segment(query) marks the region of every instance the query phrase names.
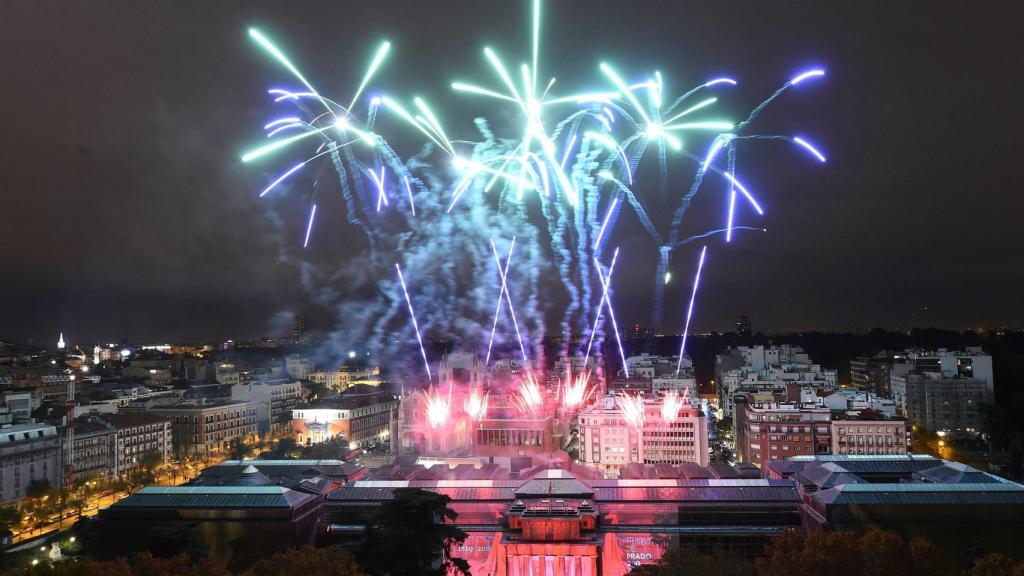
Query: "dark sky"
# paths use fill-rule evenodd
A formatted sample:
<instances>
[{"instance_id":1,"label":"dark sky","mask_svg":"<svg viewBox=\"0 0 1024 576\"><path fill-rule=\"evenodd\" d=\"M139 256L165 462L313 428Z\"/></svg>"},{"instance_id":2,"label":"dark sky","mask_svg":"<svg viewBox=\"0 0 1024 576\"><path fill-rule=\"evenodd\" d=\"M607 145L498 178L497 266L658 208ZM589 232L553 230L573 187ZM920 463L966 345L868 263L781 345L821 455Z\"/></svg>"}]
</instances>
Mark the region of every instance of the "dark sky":
<instances>
[{"instance_id":1,"label":"dark sky","mask_svg":"<svg viewBox=\"0 0 1024 576\"><path fill-rule=\"evenodd\" d=\"M237 153L261 137L262 121L272 113L263 90L272 82L291 79L253 46L244 33L253 24L272 34L322 91L347 100L379 38L393 41L392 58L377 84L399 95L428 95L451 126L470 126L460 114L463 96L449 98L448 83L456 78L491 81L479 49L487 43L521 59L528 55L528 3L487 1L249 2L13 1L0 1L0 108L6 113L0 133L0 250L0 338L51 340L60 329L74 342L114 339L244 338L278 331L282 312L304 306L293 245L306 209L282 212L256 198L272 167L240 165ZM740 88L723 100L726 110L748 108L808 64L828 67L828 79L785 95L762 117L764 130L810 135L827 150L831 161L823 167L781 144L741 152L741 169L763 197L768 212L762 222L745 214L743 223L765 225L769 233L743 237L727 249L713 243L696 329L726 329L738 313L749 313L757 330L860 329L872 326L942 325L953 328L1024 324L1023 191L1019 183L1024 77L1020 71L1019 21L1010 2L851 2L547 1L543 77L558 75L560 86L603 86L596 64L606 58L636 78L658 68L677 91L724 72L741 79ZM617 273L622 323L646 319L649 272ZM683 251L672 264L679 282L688 282L696 253ZM679 317L683 289L675 291L665 318ZM652 267L654 261L638 255L632 265ZM707 212L718 219L720 202Z\"/></svg>"}]
</instances>

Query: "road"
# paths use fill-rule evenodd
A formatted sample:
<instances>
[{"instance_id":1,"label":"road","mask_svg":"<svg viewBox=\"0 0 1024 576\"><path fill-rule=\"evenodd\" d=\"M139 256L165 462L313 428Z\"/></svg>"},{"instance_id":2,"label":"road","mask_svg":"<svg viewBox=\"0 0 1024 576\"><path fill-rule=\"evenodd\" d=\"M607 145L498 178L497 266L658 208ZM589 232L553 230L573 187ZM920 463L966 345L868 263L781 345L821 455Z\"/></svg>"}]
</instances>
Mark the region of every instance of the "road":
<instances>
[{"instance_id":1,"label":"road","mask_svg":"<svg viewBox=\"0 0 1024 576\"><path fill-rule=\"evenodd\" d=\"M123 492L104 496L97 496L88 500L87 505L80 517L74 510L71 515L60 520L48 523L40 528L35 528L14 533L11 547L8 552L24 549L20 544L35 540L47 535L70 529L76 521L83 517L93 517L102 509L106 508L129 495L128 493ZM223 459L214 460L212 459L208 462L199 462L191 466L189 474L184 476L166 473L157 476L156 486L169 486L176 485L176 480L181 479L183 483L200 474L206 467L219 464Z\"/></svg>"}]
</instances>

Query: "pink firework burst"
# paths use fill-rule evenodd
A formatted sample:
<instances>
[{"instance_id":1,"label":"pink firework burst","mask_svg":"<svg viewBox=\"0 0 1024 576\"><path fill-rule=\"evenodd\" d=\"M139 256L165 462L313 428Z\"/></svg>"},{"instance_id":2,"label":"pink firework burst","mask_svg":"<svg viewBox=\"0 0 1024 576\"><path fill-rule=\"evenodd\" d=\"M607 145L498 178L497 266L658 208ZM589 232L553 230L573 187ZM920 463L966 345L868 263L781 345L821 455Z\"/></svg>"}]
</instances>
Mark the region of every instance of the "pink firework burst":
<instances>
[{"instance_id":1,"label":"pink firework burst","mask_svg":"<svg viewBox=\"0 0 1024 576\"><path fill-rule=\"evenodd\" d=\"M646 420L644 405L644 399L642 395L624 395L616 397L616 403L621 412L626 422L638 430L644 426Z\"/></svg>"},{"instance_id":2,"label":"pink firework burst","mask_svg":"<svg viewBox=\"0 0 1024 576\"><path fill-rule=\"evenodd\" d=\"M450 405L451 401L450 394L446 397L441 395L437 390L432 388L425 394L426 399L425 414L427 421L431 427L436 429L444 427L448 422L450 415Z\"/></svg>"},{"instance_id":3,"label":"pink firework burst","mask_svg":"<svg viewBox=\"0 0 1024 576\"><path fill-rule=\"evenodd\" d=\"M584 373L573 376L567 375L566 381L562 387L562 403L564 408L568 410L574 410L580 408L592 395L594 390L590 386L590 373Z\"/></svg>"},{"instance_id":4,"label":"pink firework burst","mask_svg":"<svg viewBox=\"0 0 1024 576\"><path fill-rule=\"evenodd\" d=\"M543 404L543 397L538 383L534 374L530 374L521 380L514 402L521 412L526 413L535 413L538 408Z\"/></svg>"},{"instance_id":5,"label":"pink firework burst","mask_svg":"<svg viewBox=\"0 0 1024 576\"><path fill-rule=\"evenodd\" d=\"M479 421L486 417L489 399L488 394L479 392L481 391L474 388L464 402L464 408L467 415L474 421Z\"/></svg>"}]
</instances>

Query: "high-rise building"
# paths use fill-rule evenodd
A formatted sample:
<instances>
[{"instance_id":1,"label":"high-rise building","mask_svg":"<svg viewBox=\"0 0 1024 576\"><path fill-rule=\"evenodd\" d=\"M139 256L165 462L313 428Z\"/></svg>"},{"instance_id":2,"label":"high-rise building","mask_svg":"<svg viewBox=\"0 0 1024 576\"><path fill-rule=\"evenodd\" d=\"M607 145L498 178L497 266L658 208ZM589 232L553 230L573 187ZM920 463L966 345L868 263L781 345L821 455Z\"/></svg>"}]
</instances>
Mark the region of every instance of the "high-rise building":
<instances>
[{"instance_id":1,"label":"high-rise building","mask_svg":"<svg viewBox=\"0 0 1024 576\"><path fill-rule=\"evenodd\" d=\"M986 379L957 376L949 376L941 372L930 372L912 371L900 376L892 376L892 386L894 399L901 410L913 423L933 431L973 433L982 432L983 426L982 404L991 402L992 396Z\"/></svg>"},{"instance_id":2,"label":"high-rise building","mask_svg":"<svg viewBox=\"0 0 1024 576\"><path fill-rule=\"evenodd\" d=\"M736 330L738 335L744 337L748 337L752 335L752 331L751 322L749 316L745 315L741 315L737 318L736 325Z\"/></svg>"},{"instance_id":3,"label":"high-rise building","mask_svg":"<svg viewBox=\"0 0 1024 576\"><path fill-rule=\"evenodd\" d=\"M908 349L901 352L882 351L873 356L859 357L851 361L850 374L852 385L885 396L895 395L892 383L893 378L904 375L912 371L927 373L939 373L946 377L979 378L985 380L989 394L994 392L994 382L991 356L987 354L979 347L968 347L961 351L948 350L944 348L933 350Z\"/></svg>"},{"instance_id":4,"label":"high-rise building","mask_svg":"<svg viewBox=\"0 0 1024 576\"><path fill-rule=\"evenodd\" d=\"M116 431L108 422L96 416L84 416L74 420L73 451L69 452L67 440L64 444L64 456L67 460L70 456L73 469L73 475L75 479L107 478L114 473L115 451L115 439Z\"/></svg>"},{"instance_id":5,"label":"high-rise building","mask_svg":"<svg viewBox=\"0 0 1024 576\"><path fill-rule=\"evenodd\" d=\"M299 312L294 315L292 334L292 339L293 343L300 344L307 343L309 339L309 328L308 315L304 312Z\"/></svg>"},{"instance_id":6,"label":"high-rise building","mask_svg":"<svg viewBox=\"0 0 1024 576\"><path fill-rule=\"evenodd\" d=\"M684 356L680 362L679 356L662 356L645 353L626 358L628 377L622 372L619 376L606 380L605 392L622 391L640 391L650 393L673 390L682 393L685 389L693 398L697 398L697 388L692 361L689 356Z\"/></svg>"}]
</instances>

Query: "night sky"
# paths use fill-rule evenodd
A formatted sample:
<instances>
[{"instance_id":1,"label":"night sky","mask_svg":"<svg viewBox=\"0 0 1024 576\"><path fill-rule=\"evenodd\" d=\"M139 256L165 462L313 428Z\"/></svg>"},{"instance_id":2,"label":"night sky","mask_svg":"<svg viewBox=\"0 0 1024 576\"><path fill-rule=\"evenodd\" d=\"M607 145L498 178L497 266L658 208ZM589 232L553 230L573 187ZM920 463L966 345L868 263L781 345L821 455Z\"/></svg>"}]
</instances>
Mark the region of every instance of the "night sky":
<instances>
[{"instance_id":1,"label":"night sky","mask_svg":"<svg viewBox=\"0 0 1024 576\"><path fill-rule=\"evenodd\" d=\"M392 56L375 85L399 96L427 96L450 127L468 135L480 102L447 89L454 78L494 84L480 49L489 44L516 62L529 56L528 2L197 2L12 1L0 2L0 104L5 116L0 133L0 254L0 339L54 340L61 329L69 340L241 338L280 334L288 325L288 312L306 307L298 278L305 258L313 266L344 260L346 226L340 214L320 215L323 231L305 252L300 250L307 202L260 202L257 195L277 164L241 165L238 153L262 138L261 125L273 112L264 90L273 83L293 84L285 71L267 59L245 35L254 24L273 36L322 92L347 101L379 39L392 40ZM557 76L559 88L606 88L596 64L606 59L635 80L660 69L674 94L723 73L740 79L739 88L720 92L722 109L735 118L811 64L828 68L828 78L786 94L761 117L762 131L806 135L827 150L830 162L823 167L784 143L741 148L739 168L767 205L764 220L745 212L740 223L767 227L768 232L742 235L727 249L713 240L694 329L729 329L738 313L750 314L756 331L925 326L968 327L1024 324L1023 191L1016 176L1024 154L1024 75L1020 74L1019 19L1011 16L1013 3L875 2L644 2L547 0L542 77ZM627 218L616 232L619 243L633 254L627 270L615 272L621 324L647 320L655 252ZM673 323L681 318L697 248L676 253L665 319ZM719 186L703 190L692 215L694 231L722 222L722 192ZM692 166L671 168L670 195L685 189ZM675 206L652 185L636 189L657 208ZM644 165L649 183L657 183L656 166Z\"/></svg>"}]
</instances>

